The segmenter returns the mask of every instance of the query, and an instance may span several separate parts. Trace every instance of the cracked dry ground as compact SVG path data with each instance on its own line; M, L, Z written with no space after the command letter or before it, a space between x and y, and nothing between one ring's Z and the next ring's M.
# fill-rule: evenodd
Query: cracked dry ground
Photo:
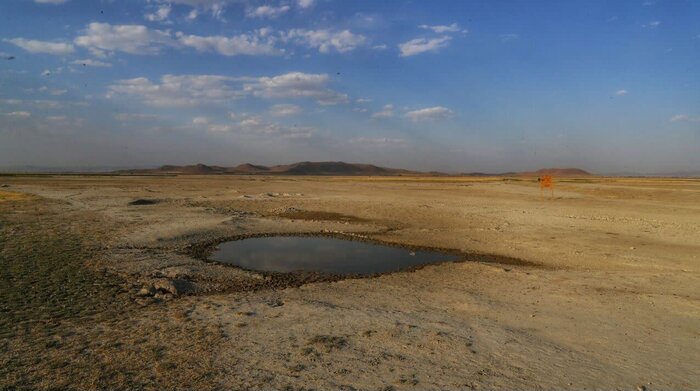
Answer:
M700 384L700 206L699 181L604 179L559 182L555 200L541 199L535 183L523 180L456 178L127 177L15 176L0 179L0 236L0 388L65 389L426 389L511 388L693 389ZM467 262L447 263L373 278L274 285L257 273L204 262L190 255L191 245L228 237L275 232L342 232L408 245L429 246L522 259L522 264L497 264L484 257L467 256Z

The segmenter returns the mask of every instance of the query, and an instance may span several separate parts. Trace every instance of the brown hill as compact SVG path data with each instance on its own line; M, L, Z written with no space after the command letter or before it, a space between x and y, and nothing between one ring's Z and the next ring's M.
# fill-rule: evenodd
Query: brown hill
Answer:
M260 165L256 165L248 163L244 163L234 167L226 169L228 173L248 173L253 174L257 173L266 172L270 170L270 168L265 166Z
M592 176L592 174L582 169L576 168L545 168L532 172L523 172L518 174L521 176L534 176L549 175L563 177L575 177Z
M293 175L386 175L402 173L409 171L381 167L369 164L357 164L341 162L307 162L309 161L283 165L278 165L270 168L271 172L288 174Z
M307 161L284 165L277 165L270 167L247 163L232 167L211 166L202 164L180 166L172 165L166 165L153 169L137 169L116 171L116 173L127 174L189 174L193 175L204 174L235 174L246 175L262 174L285 175L337 175L341 176L364 175L420 175L441 176L450 174L434 172L429 173L382 167L376 165L338 162L311 162ZM551 175L561 177L583 177L593 175L586 171L576 168L547 168L529 172L512 172L491 174L487 173L464 173L456 175L469 176L517 176L534 177L544 175Z
M368 164L357 164L341 162L300 162L287 165L278 165L270 167L247 163L232 167L211 166L203 164L188 165L184 166L165 165L155 169L141 169L123 170L117 171L117 173L128 174L265 174L288 175L395 175L413 173L407 170L386 168Z

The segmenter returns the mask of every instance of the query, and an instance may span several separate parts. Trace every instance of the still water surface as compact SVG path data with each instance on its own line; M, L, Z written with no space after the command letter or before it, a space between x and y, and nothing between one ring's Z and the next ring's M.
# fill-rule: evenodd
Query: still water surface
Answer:
M283 272L306 271L329 273L344 275L365 275L395 271L421 265L459 259L459 256L433 251L414 251L405 248L327 237L293 236L275 236L254 238L225 242L220 244L210 258L215 261L232 264L249 270Z

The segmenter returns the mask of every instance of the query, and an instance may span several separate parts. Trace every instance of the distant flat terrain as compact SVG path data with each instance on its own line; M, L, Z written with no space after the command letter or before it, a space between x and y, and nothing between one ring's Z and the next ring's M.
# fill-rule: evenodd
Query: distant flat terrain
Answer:
M554 195L540 190L536 176L497 177L185 175L159 176L0 176L0 388L159 389L534 389L694 389L700 384L700 186L700 180L643 178L561 177L554 173ZM203 261L208 246L225 239L272 233L323 233L462 252L464 260L370 278L336 280L279 278Z

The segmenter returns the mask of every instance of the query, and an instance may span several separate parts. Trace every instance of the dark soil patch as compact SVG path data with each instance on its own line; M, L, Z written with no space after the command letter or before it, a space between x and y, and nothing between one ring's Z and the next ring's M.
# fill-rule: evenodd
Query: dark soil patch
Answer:
M128 203L128 205L134 206L145 205L152 205L157 204L161 201L153 199L138 199Z

